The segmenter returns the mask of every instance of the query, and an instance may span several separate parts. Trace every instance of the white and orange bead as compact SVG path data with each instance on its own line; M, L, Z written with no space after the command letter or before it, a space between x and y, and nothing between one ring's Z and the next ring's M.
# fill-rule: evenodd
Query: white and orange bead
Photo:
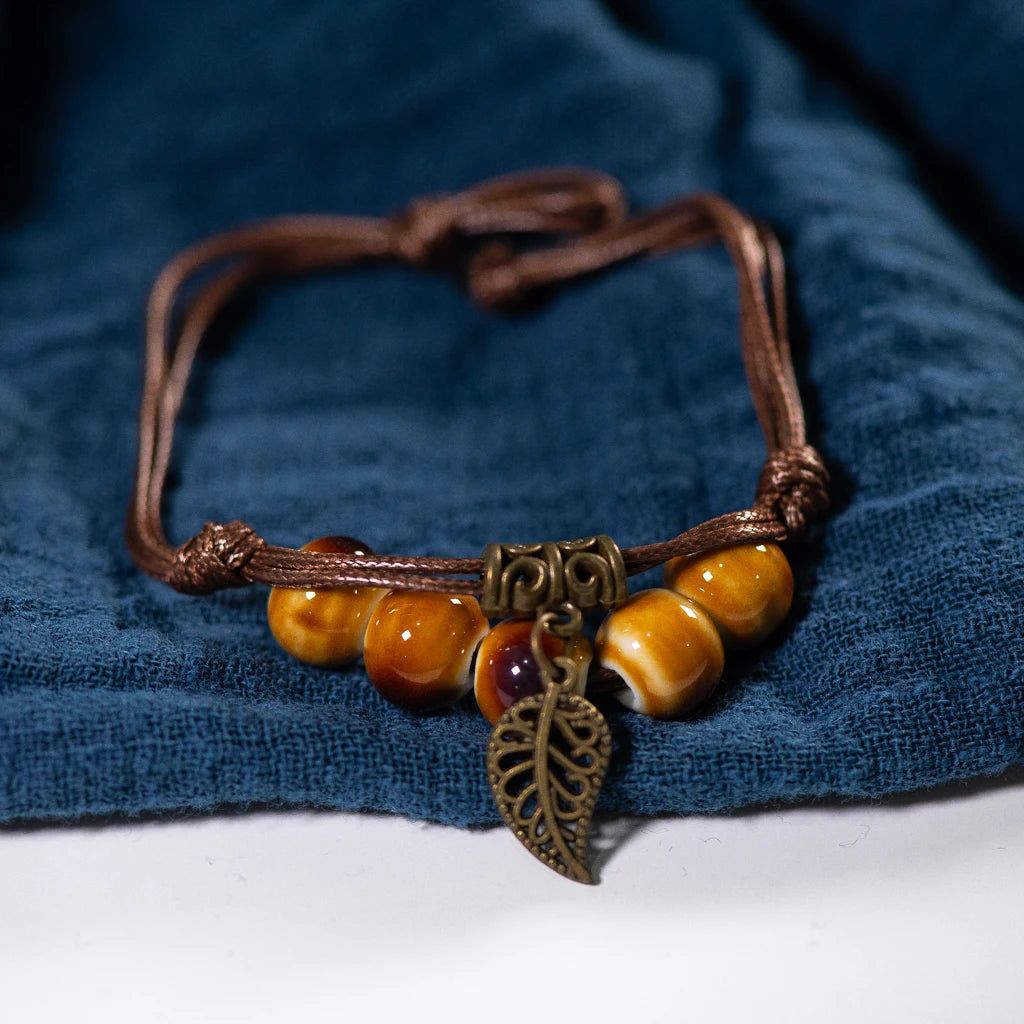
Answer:
M477 653L474 681L475 696L482 714L493 726L505 710L521 699L544 692L540 669L532 653L531 642L534 620L507 619L491 629L483 640ZM592 648L586 637L577 634L569 642L544 632L541 641L544 652L550 658L568 655L576 663L580 683L578 692L582 693L592 656Z
M272 589L268 602L268 622L272 633L282 648L301 661L320 667L339 667L355 661L362 654L364 635L371 615L387 590L378 588L360 586L313 590L278 587ZM371 549L351 537L329 536L317 539L305 545L301 550L339 554L369 554Z
M476 598L470 596L414 591L389 591L375 608L365 635L363 656L368 677L380 694L393 703L410 710L424 712L436 710L453 704L467 692L471 685L470 668L474 652L489 629Z
M658 718L673 718L692 710L707 698L718 683L724 667L724 653L721 639L709 615L690 598L665 589L652 589L639 592L605 618L596 636L595 655L601 665L617 673L625 684L613 693L620 701L633 710Z
M793 594L793 576L786 557L776 544L767 542L755 544L740 544L719 548L699 555L672 559L664 567L664 585L700 604L710 616L726 644L735 647L750 647L762 641L784 620L790 608Z

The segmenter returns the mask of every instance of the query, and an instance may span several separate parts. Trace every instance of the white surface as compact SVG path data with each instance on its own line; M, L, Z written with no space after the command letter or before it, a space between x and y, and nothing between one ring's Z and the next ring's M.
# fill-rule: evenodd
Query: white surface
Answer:
M505 830L471 833L379 817L308 813L270 813L169 823L0 831L0 1019L6 1021L201 1022L485 1021L774 1022L1014 1022L1023 1021L1024 783L1016 779L915 801L636 822L603 864L600 887L584 887L558 878L527 855Z

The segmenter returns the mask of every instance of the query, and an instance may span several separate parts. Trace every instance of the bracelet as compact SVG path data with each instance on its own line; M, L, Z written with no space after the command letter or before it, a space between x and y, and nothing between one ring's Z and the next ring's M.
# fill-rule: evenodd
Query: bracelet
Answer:
M725 648L756 645L786 617L793 593L792 573L777 543L795 539L828 507L828 475L819 453L809 445L788 344L783 257L773 232L713 193L697 194L630 218L619 182L599 172L569 168L509 174L455 194L422 198L391 218L292 215L209 237L178 254L156 279L148 305L137 465L126 525L126 545L139 569L188 595L255 583L271 585L267 616L274 636L288 652L313 665L336 668L362 656L369 680L385 698L414 712L436 711L474 690L478 706L493 727L486 754L487 777L503 820L536 857L568 878L592 883L586 846L591 817L611 757L611 734L604 716L586 695L606 690L634 711L670 719L693 710L712 692L722 673ZM325 536L299 550L269 544L245 522L207 523L194 537L174 547L164 535L161 508L173 447L174 429L197 350L212 320L238 292L260 280L370 262L401 261L421 269L457 272L473 299L494 310L512 310L555 286L638 257L722 240L738 273L741 355L767 451L751 507L721 515L669 539L622 550L609 536L527 544L489 543L479 558L381 556L353 537ZM664 586L628 594L627 578L663 564ZM584 612L606 611L592 645L584 632ZM515 248L514 237L560 236L553 245Z

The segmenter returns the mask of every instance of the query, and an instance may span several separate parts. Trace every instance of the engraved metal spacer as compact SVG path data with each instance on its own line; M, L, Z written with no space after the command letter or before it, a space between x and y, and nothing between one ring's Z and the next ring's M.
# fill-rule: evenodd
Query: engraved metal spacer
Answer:
M484 615L489 618L532 615L544 607L557 607L567 602L584 611L598 608L609 609L624 603L628 596L625 565L619 546L606 534L578 540L524 544L490 544L484 549L481 606Z

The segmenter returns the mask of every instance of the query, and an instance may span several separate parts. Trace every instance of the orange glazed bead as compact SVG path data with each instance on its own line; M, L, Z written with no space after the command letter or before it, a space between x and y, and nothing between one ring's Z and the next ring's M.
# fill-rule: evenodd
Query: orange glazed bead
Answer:
M359 586L318 590L278 587L272 588L268 603L268 622L275 639L289 653L303 662L322 667L338 667L356 660L362 652L364 634L372 612L385 593L385 589ZM330 536L315 540L305 545L301 550L339 554L370 554L370 549L353 538Z
M491 629L481 643L477 656L474 679L475 696L482 714L493 726L507 708L524 697L543 692L540 670L531 652L531 635L535 620L507 619ZM582 694L592 655L590 643L583 635L575 635L569 643L545 632L542 636L543 650L550 659L568 653L578 667L580 683L578 692Z
M786 557L776 544L768 542L757 544L741 544L720 548L697 556L676 558L667 563L664 570L665 586L698 602L710 615L726 644L738 647L754 646L769 635L785 618L791 605L793 593L793 576Z
M383 697L406 709L423 712L440 709L457 701L470 688L470 666L474 651L489 629L476 598L431 592L389 591L377 607L367 629L364 646L364 661L369 679Z
M614 692L620 701L633 710L658 718L673 718L696 707L712 692L721 677L724 661L722 642L709 616L693 601L670 590L652 589L637 593L604 620L596 637L595 653L600 664L615 671L623 680L626 686Z

